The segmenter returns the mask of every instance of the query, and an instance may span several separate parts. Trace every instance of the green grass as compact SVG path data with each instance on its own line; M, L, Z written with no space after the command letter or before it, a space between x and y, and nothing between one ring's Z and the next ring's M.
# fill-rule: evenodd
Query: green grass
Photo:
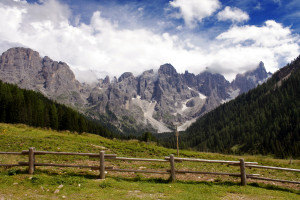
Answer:
M299 189L298 185L270 183L251 181L244 187L239 185L239 178L234 178L223 176L193 175L177 175L178 180L175 184L168 181L168 175L156 175L113 172L108 172L105 180L98 180L99 172L86 169L45 167L37 167L34 175L28 175L26 166L7 169L0 168L0 199L86 199L299 199ZM91 152L95 153L104 150L108 153L115 153L119 156L153 158L163 158L171 154L176 154L176 150L160 147L153 143L139 142L135 140L123 141L115 139L111 140L92 134L79 134L67 132L60 132L30 127L23 125L0 124L0 151L17 151L26 150L30 147L34 147L38 150L80 152ZM300 168L300 160L295 160L289 165L290 160L275 159L271 157L247 155L239 156L183 150L179 152L181 157L193 157L211 159L238 160L242 157L247 161L258 161L259 164L293 168ZM219 164L183 162L176 164L176 168L203 171L239 172L239 167ZM99 160L86 157L45 155L36 157L37 162L81 164L98 165ZM106 165L115 167L141 169L141 168L165 170L169 168L169 163L132 162L116 161L108 161ZM247 169L247 173L258 173L265 177L271 177L299 181L299 173L254 169ZM0 155L0 163L16 163L20 161L27 161L27 156Z

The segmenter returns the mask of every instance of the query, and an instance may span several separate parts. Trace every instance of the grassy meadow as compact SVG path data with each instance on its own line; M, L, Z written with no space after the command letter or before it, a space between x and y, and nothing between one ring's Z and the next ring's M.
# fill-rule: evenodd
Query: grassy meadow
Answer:
M256 180L248 180L248 186L240 187L240 179L235 177L202 175L177 175L178 182L174 183L168 182L169 175L111 172L107 172L105 181L98 179L99 171L87 169L48 167L37 167L34 175L27 174L27 167L1 168L0 169L0 199L119 199L246 199L300 199L299 185L260 181ZM19 152L35 146L36 150L53 151L82 152L96 153L104 149L106 153L114 153L120 156L146 158L163 158L171 154L176 154L176 150L158 146L154 143L139 142L135 140L125 141L114 139L112 140L88 133L80 134L68 132L60 132L26 126L21 124L13 125L0 123L0 151L8 151ZM255 161L262 165L267 165L300 169L300 160L292 160L275 159L270 156L248 155L240 156L198 152L186 150L182 150L179 157L190 157L207 159L230 160L238 160L243 157L247 161ZM95 158L76 156L36 155L36 162L99 165L99 160ZM183 162L176 164L176 169L189 170L225 172L239 173L239 167L221 164ZM169 163L140 162L107 160L106 166L113 166L116 168L169 170ZM300 181L299 173L287 172L272 170L251 169L247 168L247 173L256 174L266 177ZM0 155L0 164L7 164L16 163L20 161L28 161L28 155Z

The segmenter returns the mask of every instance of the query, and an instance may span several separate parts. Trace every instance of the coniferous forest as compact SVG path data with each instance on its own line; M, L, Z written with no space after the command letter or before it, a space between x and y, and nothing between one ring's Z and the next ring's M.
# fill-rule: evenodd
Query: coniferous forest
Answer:
M115 135L109 130L97 121L87 118L78 112L64 105L59 104L45 97L41 94L37 92L29 90L21 89L15 85L4 83L0 80L0 122L9 123L21 123L37 127L48 127L55 130L67 130L80 133L85 132L94 133L102 136L109 137L117 137L120 135Z
M243 154L241 153L260 154L270 154L280 157L288 157L292 156L296 158L300 157L300 56L295 61L275 73L267 82L227 103L224 104L200 118L180 136L180 148L191 148L202 151ZM115 137L125 139L136 138L147 141L148 139L130 136L122 136L98 121L86 117L80 113L64 105L59 104L45 97L41 94L30 90L20 89L15 85L4 83L0 80L0 122L11 123L23 123L31 126L42 127L49 127L55 130L68 130L74 132L88 132L97 134L107 137ZM152 140L157 141L164 146L175 148L175 138L173 134L155 135L159 138L156 140L151 133Z
M224 104L200 118L182 134L180 140L181 148L193 148L197 150L204 151L226 153L237 153L264 154L262 155L272 154L278 157L300 157L300 55L295 61L275 73L267 82L227 103ZM164 146L175 147L175 140L173 134L163 138L161 142Z

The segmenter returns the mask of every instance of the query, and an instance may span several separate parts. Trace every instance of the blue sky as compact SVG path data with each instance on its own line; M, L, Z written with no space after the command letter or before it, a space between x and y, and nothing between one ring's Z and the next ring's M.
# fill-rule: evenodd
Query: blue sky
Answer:
M126 27L137 25L141 25L143 23L153 29L157 28L152 26L161 20L172 23L175 27L180 25L184 26L184 20L181 18L178 19L170 17L171 13L179 9L174 7L172 11L166 11L170 6L170 0L100 0L59 0L63 3L69 5L74 15L81 15L81 21L88 24L93 13L98 10L101 10L102 16L111 19L118 21ZM248 21L244 24L256 25L260 26L267 20L273 20L286 26L290 26L295 32L300 32L300 0L220 0L221 5L220 10L226 6L235 7L247 12L250 17ZM201 31L206 31L207 29L224 30L233 24L229 21L217 21L214 14L197 23L197 27L190 31L196 32ZM160 31L176 31L169 27L162 28L164 28ZM39 2L35 0L27 1L32 3ZM142 13L137 9L142 8Z
M300 51L300 41L299 37L300 25L300 0L189 0L66 0L0 0L0 51L4 51L11 47L18 46L28 47L38 51L42 56L47 55L53 59L67 62L81 81L89 81L106 75L119 76L124 72L130 71L137 75L143 71L152 68L157 69L161 64L170 63L180 72L188 70L197 74L208 68L211 72L223 74L228 80L232 80L237 73L242 73L257 66L259 61L263 61L268 71L273 72L299 55ZM97 75L92 75L91 71Z

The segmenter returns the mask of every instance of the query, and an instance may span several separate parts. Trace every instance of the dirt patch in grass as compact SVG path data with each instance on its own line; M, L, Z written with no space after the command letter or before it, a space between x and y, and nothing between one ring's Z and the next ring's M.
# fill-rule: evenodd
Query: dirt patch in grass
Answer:
M138 190L134 190L132 191L128 191L128 192L127 196L131 198L134 197L142 199L154 199L158 200L164 197L165 195L162 193L143 193L142 191Z

